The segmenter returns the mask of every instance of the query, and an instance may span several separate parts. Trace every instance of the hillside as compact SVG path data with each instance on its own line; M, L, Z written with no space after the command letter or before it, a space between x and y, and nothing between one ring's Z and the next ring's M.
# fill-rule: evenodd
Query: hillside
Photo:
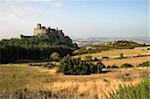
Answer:
M57 52L58 53L60 57L62 57L66 55L71 54L72 51L76 49L77 45L73 43L71 39L67 36L65 36L62 32L62 31L51 29L54 31L47 32L47 29L45 33L44 32L41 28L42 32L41 30L40 34L32 36L23 36L22 34L20 39L18 38L4 39L0 41L0 63L18 62L22 62L23 59L23 63L28 61L24 61L25 60L50 60L50 56L53 52ZM51 35L54 34L56 35Z

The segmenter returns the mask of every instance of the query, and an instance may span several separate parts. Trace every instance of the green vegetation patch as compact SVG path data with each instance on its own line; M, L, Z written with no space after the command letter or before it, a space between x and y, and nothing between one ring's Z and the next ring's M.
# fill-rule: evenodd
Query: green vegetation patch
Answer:
M128 63L124 63L126 64L122 64L121 67L122 68L128 68L133 67L133 65Z
M88 62L84 60L79 59L81 58L76 58L66 57L60 61L59 71L60 71L67 75L87 75L93 73L100 73L102 72L102 68L106 67L100 62L96 64L91 63L93 62Z
M64 56L72 53L72 51L76 49L76 47L71 41L69 42L64 42L57 40L53 38L39 37L30 37L32 38L16 39L18 38L12 39L4 39L0 41L0 59L1 59L0 63L8 63L15 62L19 60L19 61L24 59L35 60L41 60L50 59L50 55L54 52L60 53L59 54L60 56L58 57L62 57Z
M138 65L142 67L146 67L150 66L150 61L145 61L147 62L144 62L140 64Z
M107 95L106 93L106 99L149 99L150 95L149 92L150 88L149 84L150 86L150 79L146 79L140 83L139 84L135 86L131 85L127 86L128 85L120 85L118 90L114 90L110 91Z

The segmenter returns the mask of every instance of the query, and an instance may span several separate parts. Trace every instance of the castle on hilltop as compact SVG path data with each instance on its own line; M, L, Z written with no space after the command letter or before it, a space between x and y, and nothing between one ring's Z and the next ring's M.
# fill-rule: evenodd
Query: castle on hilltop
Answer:
M72 44L72 40L67 36L65 36L62 30L58 30L58 28L56 29L54 29L50 27L45 28L47 27L41 25L41 24L38 23L36 27L35 29L34 27L34 36L38 36L44 36L52 38L63 42L71 42ZM27 36L21 35L21 38L27 38L34 37L32 36Z
M58 30L58 28L56 29L52 29L51 27L45 28L47 27L40 25L42 24L37 24L37 26L38 27L34 28L34 36L45 34L49 35L50 34L56 32L54 33L60 34L64 36L64 33L63 35L62 30Z
M51 27L45 28L47 27L40 25L42 24L37 24L37 26L38 27L34 28L34 36L42 35L46 35L51 36L56 38L61 39L63 40L64 34L62 31L63 30L58 30L58 28L56 29L52 29Z

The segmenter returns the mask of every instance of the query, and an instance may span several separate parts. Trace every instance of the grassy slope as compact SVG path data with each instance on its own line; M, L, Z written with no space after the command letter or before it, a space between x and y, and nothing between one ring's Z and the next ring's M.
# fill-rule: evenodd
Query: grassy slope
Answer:
M101 59L103 57L108 57L110 58L106 60L102 60L102 61L106 66L109 65L110 65L110 66L115 64L115 65L119 66L125 63L129 63L135 66L146 61L150 60L150 56L138 57L134 57L132 56L145 55L150 55L150 50L147 50L147 47L138 47L134 49L123 49L115 50L105 51L98 53L88 54L73 56L75 57L79 57L84 58L84 57L89 55L93 57L94 58L99 58ZM125 57L130 57L128 58L120 59L116 59L114 58L119 58L121 53L123 53L124 58Z

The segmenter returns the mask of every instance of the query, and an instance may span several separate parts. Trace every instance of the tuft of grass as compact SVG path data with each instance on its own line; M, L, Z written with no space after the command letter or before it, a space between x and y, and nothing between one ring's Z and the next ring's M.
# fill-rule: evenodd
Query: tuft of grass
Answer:
M150 61L145 61L147 62L144 62L140 64L138 65L142 67L146 67L150 66Z
M150 95L149 93L150 87L149 88L150 83L150 79L145 79L144 81L135 86L131 85L129 86L125 85L121 85L119 86L119 90L113 90L109 92L107 92L109 93L105 95L106 97L106 99L149 99Z
M122 68L126 68L133 67L133 65L128 63L123 64L121 66Z

